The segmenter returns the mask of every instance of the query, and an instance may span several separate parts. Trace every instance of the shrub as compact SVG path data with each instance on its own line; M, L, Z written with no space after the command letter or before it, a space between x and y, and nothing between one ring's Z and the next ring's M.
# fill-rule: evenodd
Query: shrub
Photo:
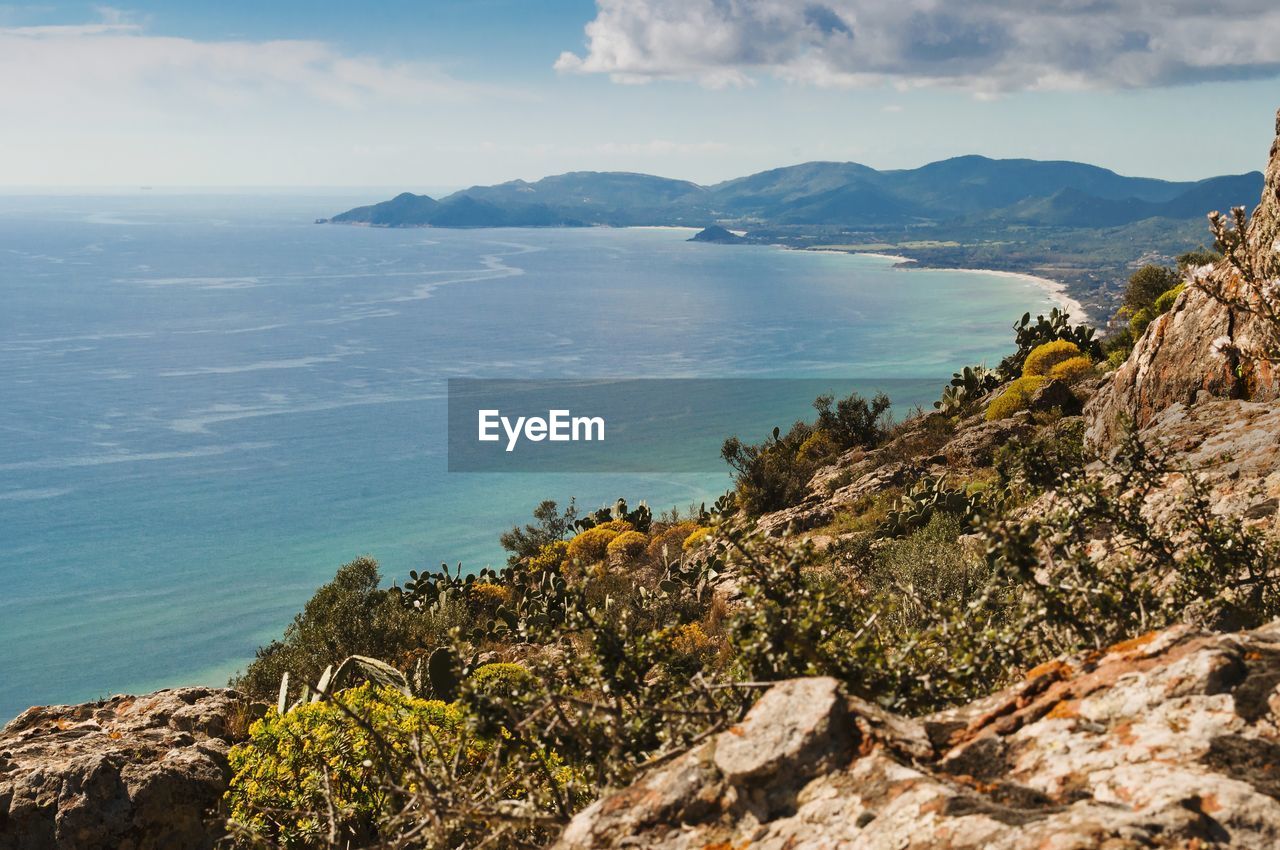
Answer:
M613 528L605 526L597 526L579 534L569 541L566 552L567 558L585 565L603 560L607 555L607 546L620 533Z
M828 436L831 448L836 452L857 446L869 447L877 444L883 440L888 427L887 414L891 406L890 398L882 393L875 396L870 402L856 393L836 401L829 395L820 396L812 403L818 414L816 428Z
M631 531L635 528L630 522L624 519L614 519L597 525L593 528L598 528L607 529L619 534Z
M453 622L434 623L415 616L401 603L398 591L379 588L381 578L376 560L363 556L339 568L332 581L320 587L286 629L282 638L258 649L254 660L243 673L233 677L232 685L254 698L274 701L283 675L288 671L296 689L304 682L316 682L326 667L353 655L393 659L430 638L434 627L449 628Z
M1084 442L1085 425L1081 418L1062 419L1051 427L1043 429L1028 440L1006 444L995 452L994 464L999 484L1003 487L1017 488L1034 494L1057 487L1065 476L1079 473L1087 463Z
M1024 362L1032 350L1050 341L1065 340L1074 343L1084 353L1096 359L1102 358L1101 346L1094 337L1095 329L1084 325L1071 325L1069 314L1054 307L1047 318L1040 314L1033 323L1028 312L1013 326L1017 350L1002 361L996 371L1000 380L1009 380L1022 374Z
M456 706L407 696L394 689L367 684L335 694L332 700L304 704L282 715L273 710L250 726L250 740L231 749L229 759L232 776L225 798L233 831L247 832L253 840L287 848L305 848L370 844L378 837L380 821L394 814L399 807L378 770L392 767L394 782L406 785L415 741L429 738L437 744L444 759L457 761L463 774L476 765L481 757L477 741L468 746L459 732L464 718Z
M467 586L468 596L482 607L487 608L495 608L500 605L510 602L511 598L511 591L509 587L487 581L476 581Z
M1029 408L1031 395L1047 382L1047 378L1039 376L1025 376L1010 383L1001 395L992 401L986 412L986 420L991 421L1007 418L1020 411Z
M644 552L649 539L638 531L624 531L612 539L607 546L607 553L610 557L623 561L631 560Z
M1048 372L1048 378L1064 381L1069 384L1074 384L1089 377L1096 375L1096 370L1092 361L1087 356L1079 356L1066 359L1054 365Z
M520 664L500 662L481 665L471 675L469 680L473 690L489 697L510 699L518 695L529 695L538 689L540 682L531 672Z
M536 554L527 561L527 567L532 572L557 572L566 559L569 545L567 541L557 540L543 545Z
M682 550L684 541L699 528L696 522L688 521L681 521L673 524L659 530L652 535L646 550L646 555L652 562L662 562L664 567L666 561L679 557Z
M835 443L825 431L818 429L813 432L800 446L797 452L797 459L802 463L815 465L820 463L835 454L836 450Z
M1124 295L1124 306L1133 314L1153 305L1159 296L1178 285L1180 278L1177 271L1166 267L1148 264L1133 273L1128 281Z
M500 536L500 544L511 553L507 563L512 566L522 560L535 556L547 545L563 539L572 531L577 514L576 503L571 499L567 507L561 512L554 500L543 500L532 513L537 523L514 527Z
M816 423L796 422L785 435L776 427L771 438L759 444L744 443L736 437L731 437L722 444L721 455L734 471L737 504L752 516L787 507L801 500L807 493L807 484L822 463L833 454L858 446L871 447L883 441L889 426L887 414L891 404L887 396L879 394L869 402L855 393L837 402L830 396L820 396L813 402L818 414Z
M1162 314L1171 310L1177 299L1185 289L1186 283L1181 283L1161 295L1155 300L1154 307L1157 314Z
M1158 315L1154 308L1149 306L1142 308L1134 313L1130 318L1128 325L1128 329L1132 339L1136 340L1142 336L1146 329L1156 317Z
M1031 351L1024 362L1023 371L1023 376L1043 376L1048 375L1051 369L1057 364L1070 359L1083 356L1078 346L1072 342L1065 340L1056 340L1039 346Z
M693 531L683 540L682 547L683 551L689 551L697 548L704 544L709 538L711 533L711 529L706 527L701 527Z
M1208 250L1202 244L1198 249L1181 254L1176 259L1179 269L1185 269L1214 264L1222 260L1224 256L1216 251Z
M888 591L900 584L910 585L914 592L903 597L898 605L888 607L884 615L893 619L892 626L903 633L915 632L927 624L928 607L920 605L920 599L943 600L958 607L967 605L978 593L990 574L975 548L964 546L958 538L969 530L961 517L954 513L937 512L932 515L927 524L903 538L893 540L875 550L867 580L869 585L883 591Z

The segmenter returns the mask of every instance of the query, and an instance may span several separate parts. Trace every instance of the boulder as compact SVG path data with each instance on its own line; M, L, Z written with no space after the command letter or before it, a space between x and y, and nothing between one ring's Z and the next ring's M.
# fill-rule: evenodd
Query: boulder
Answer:
M211 816L228 783L227 754L238 726L245 720L246 703L237 692L224 689L184 688L164 690L145 696L118 696L95 703L31 708L0 730L0 850L155 850L212 848L222 833Z
M962 429L940 450L950 466L979 468L991 465L996 450L1002 446L1025 437L1036 429L1028 413L1021 411L1010 418L991 421L978 420L976 424Z
M1170 847L1270 848L1280 845L1280 621L1255 631L1225 635L1203 633L1182 625L1097 652L1041 665L1014 686L973 704L914 721L840 694L828 679L784 681L769 691L743 723L579 813L564 832L555 850L596 850L600 848L810 850L833 848L939 850L1015 850Z
M1028 409L1037 412L1048 412L1055 411L1067 416L1073 416L1081 413L1081 403L1068 384L1059 380L1050 380L1032 393L1028 401Z

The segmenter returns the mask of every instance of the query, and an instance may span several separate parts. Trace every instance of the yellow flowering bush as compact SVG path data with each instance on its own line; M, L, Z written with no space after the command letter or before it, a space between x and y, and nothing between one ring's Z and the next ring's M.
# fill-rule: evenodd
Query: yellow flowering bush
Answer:
M702 545L708 538L710 534L710 528L700 527L688 535L683 542L682 548L686 551L694 549Z
M1046 376L1055 365L1069 359L1083 355L1080 349L1075 343L1066 340L1059 339L1038 346L1029 353L1023 365L1023 376Z
M679 556L682 550L684 540L692 533L698 529L698 525L690 521L682 521L656 531L651 535L646 551L646 555L650 560L659 561L665 558L673 560ZM662 554L665 547L666 555Z
M256 840L289 849L327 846L330 805L343 840L356 844L377 834L379 821L391 813L393 801L386 790L385 761L382 757L378 738L396 753L411 753L412 741L439 742L441 760L457 760L463 773L480 763L487 747L484 741L462 735L463 715L457 705L407 696L394 688L367 683L335 694L332 700L305 703L282 715L273 710L250 726L249 740L231 749L229 757L232 776L225 798L233 827L250 832ZM398 784L409 785L408 776L393 776ZM407 758L398 769L407 771Z
M592 528L579 534L569 542L566 552L568 558L586 564L602 561L606 557L608 544L619 535L618 531L606 524Z
M532 556L527 563L528 568L535 572L557 572L567 558L568 542L563 540L556 540L541 547L536 555Z
M648 543L648 536L636 531L625 531L611 540L606 547L607 553L611 559L622 561L630 560L643 553Z
M1096 374L1093 362L1084 355L1063 360L1051 368L1048 374L1049 378L1063 381L1071 385Z
M487 608L495 608L500 605L506 604L511 601L511 589L504 585L481 581L470 583L467 589L468 595L481 606Z
M677 628L671 639L672 648L679 653L687 655L700 655L713 648L713 642L698 623L688 623Z
M516 663L496 662L480 666L470 675L470 681L475 690L492 697L508 699L517 694L529 695L539 688L540 682L531 672L521 665Z
M1048 381L1047 377L1039 376L1025 376L1012 382L1005 391L990 404L986 412L986 420L991 421L1007 418L1017 412L1026 409L1029 405L1031 395Z

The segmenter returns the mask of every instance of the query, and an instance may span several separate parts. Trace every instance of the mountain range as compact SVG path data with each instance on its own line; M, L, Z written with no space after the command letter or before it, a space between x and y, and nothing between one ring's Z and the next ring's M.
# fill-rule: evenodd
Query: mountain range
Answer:
M881 171L858 163L814 162L769 170L708 186L686 181L628 172L571 172L531 182L521 180L468 188L439 199L410 193L334 215L329 222L392 227L432 226L437 227L703 225L716 222L748 226L829 226L866 228L951 223L1070 227L1113 227L1153 218L1185 220L1256 200L1264 182L1259 171L1183 182L1120 175L1105 168L1076 162L989 158L970 154L910 169Z

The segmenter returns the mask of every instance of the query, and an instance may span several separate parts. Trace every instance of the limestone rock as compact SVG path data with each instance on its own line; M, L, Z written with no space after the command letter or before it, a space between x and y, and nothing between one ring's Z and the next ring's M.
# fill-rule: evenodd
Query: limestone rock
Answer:
M211 848L221 833L205 819L217 805L228 781L227 755L236 724L245 707L239 694L227 689L185 688L160 691L146 696L118 696L96 703L31 708L0 730L0 850L154 850Z
M858 700L844 699L843 719L829 710L836 693L827 679L783 682L768 693L745 723L586 809L573 820L556 846L557 850L636 847L671 850L718 847L802 850L833 848L939 850L1014 850L1167 847L1274 848L1280 842L1280 622L1252 632L1213 636L1180 626L1114 646L1104 653L1061 660L1035 669L1024 681L976 704L918 720L894 716ZM789 724L797 746L779 747L773 723ZM813 761L795 758L813 752Z
M845 703L835 679L818 677L785 682L769 690L753 708L741 724L735 726L719 739L714 756L715 765L728 781L737 783L752 779L777 779L784 776L789 780L807 778L820 770L827 759L840 757L851 743L849 728L845 721Z
M982 467L991 465L996 450L1002 446L1031 434L1035 427L1028 412L1021 411L1011 417L989 422L984 421L963 429L940 450L950 466Z
M1194 405L1174 404L1155 417L1144 433L1144 440L1172 452L1177 470L1191 470L1208 487L1211 510L1220 515L1242 517L1247 521L1280 530L1280 406L1240 401L1216 400ZM1155 495L1153 507L1158 512L1187 488L1186 471L1175 471Z

